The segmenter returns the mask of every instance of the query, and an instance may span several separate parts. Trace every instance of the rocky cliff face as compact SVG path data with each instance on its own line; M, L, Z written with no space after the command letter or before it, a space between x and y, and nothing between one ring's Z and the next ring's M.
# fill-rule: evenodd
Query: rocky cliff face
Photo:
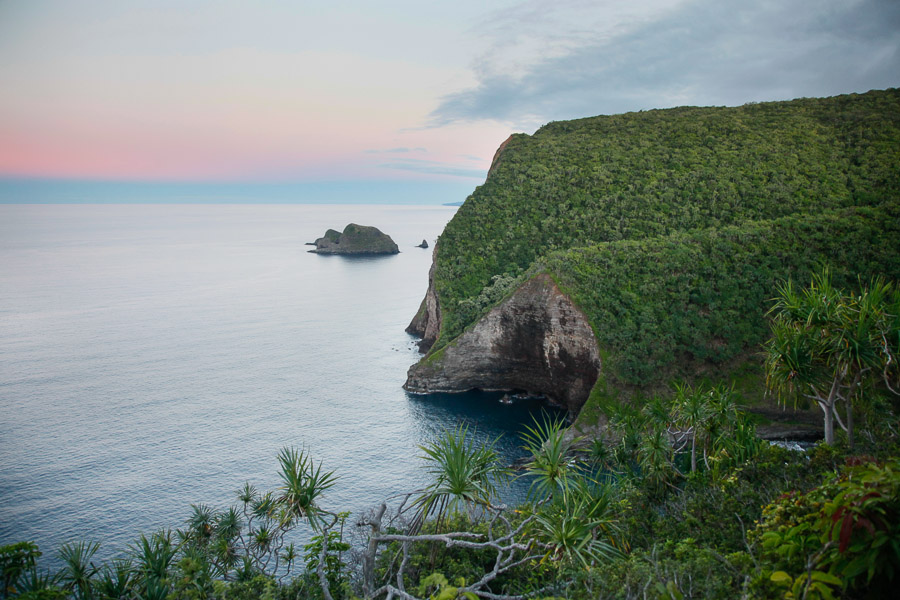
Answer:
M432 266L429 271L428 288L419 310L405 331L422 338L418 344L420 351L427 352L432 346L436 340L441 326L441 312L434 285L435 264L438 247L435 243Z
M576 413L585 402L600 372L601 364L596 339L585 316L546 274L540 274L521 285L515 292L449 345L410 368L405 389L417 393L440 392L458 392L474 389L497 390L519 389L545 395ZM430 347L436 337L441 314L431 284L422 309L411 325L412 332L423 336L423 343Z

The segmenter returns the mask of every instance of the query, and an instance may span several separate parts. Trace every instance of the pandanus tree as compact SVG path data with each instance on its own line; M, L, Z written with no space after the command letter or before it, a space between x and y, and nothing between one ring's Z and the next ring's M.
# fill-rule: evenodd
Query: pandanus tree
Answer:
M534 426L527 426L522 436L526 449L531 456L526 466L526 473L533 479L529 492L532 499L548 497L558 490L564 490L568 488L571 477L577 473L578 462L575 457L574 450L580 439L569 436L561 418L554 419L546 416L542 421L535 420Z
M697 456L698 442L702 442L706 432L706 426L713 413L710 403L710 393L701 387L695 389L683 383L675 385L675 396L674 401L677 424L687 429L690 435L691 445L691 473L696 472L698 467Z
M421 457L426 463L431 482L417 494L413 504L418 508L412 527L419 530L425 519L434 516L439 522L449 512L467 510L470 514L478 508L490 506L497 496L497 483L508 477L508 470L501 465L499 456L495 449L496 440L482 444L474 443L475 431L470 434L467 426L461 425L454 430L447 430L433 442L419 447L424 453Z
M175 545L171 534L158 534L148 539L143 536L133 552L140 576L137 589L143 597L164 597L174 589L176 596L187 589L204 597L214 579L249 581L258 575L286 577L296 560L296 551L289 539L291 532L304 522L315 532L321 532L335 523L338 517L320 507L322 494L336 483L334 472L324 470L321 463L314 461L306 450L287 447L279 452L280 484L276 489L262 492L248 482L237 493L238 505L218 512L203 504L195 504L183 530L175 531ZM181 576L174 578L170 572L170 565L175 565ZM286 568L281 568L282 559L288 563Z
M834 421L846 431L851 445L853 441L853 407L874 384L882 383L886 389L898 394L898 356L900 348L900 291L895 284L877 278L854 295L835 288L827 269L813 277L809 287L799 290L789 281L779 286L777 296L769 313L772 317L772 337L764 346L767 386L783 400L793 398L795 402L803 398L816 402L823 412L825 443L834 444Z
M178 547L173 543L172 531L164 530L153 534L149 538L142 533L136 544L132 545L130 552L136 568L136 579L135 584L137 595L142 598L163 599L167 596L170 590L171 567L176 558Z
M92 579L100 569L92 563L92 559L99 548L99 542L81 542L64 544L60 550L60 557L63 561L64 567L62 572L65 585L72 593L76 600L89 600L93 598Z
M332 471L322 471L322 464L315 464L308 452L291 448L283 448L278 457L280 463L282 484L278 489L274 502L281 526L290 526L305 518L314 530L319 531L323 513L318 503L322 494L336 483L336 477Z
M446 432L432 443L421 446L432 482L417 493L400 495L399 507L389 513L387 500L374 513L363 517L358 525L371 527L367 546L363 553L362 578L363 597L417 599L406 586L413 570L410 554L415 545L438 545L493 555L492 565L476 581L464 582L458 587L445 585L435 598L492 598L496 600L517 600L524 597L519 593L505 593L497 580L526 565L541 566L549 563L591 565L620 556L625 546L619 540L610 488L591 479L589 469L578 457L578 440L566 435L563 420L544 419L527 428L523 437L529 456L523 476L531 479L530 503L513 511L498 501L496 484L509 476L492 445L474 444L465 426ZM458 531L445 531L443 516L453 511L461 512L472 521L484 519L483 525ZM381 586L376 585L376 563L380 548L390 548L392 543L400 546L387 563ZM411 524L400 530L406 510L415 511ZM435 518L425 528L423 520L429 517Z
M541 541L546 552L545 558L577 562L585 566L591 563L620 556L621 542L617 541L612 508L610 500L611 494L609 486L592 479L587 465L578 460L576 449L583 439L568 434L563 420L546 417L541 421L537 421L523 433L524 446L531 456L526 465L525 475L533 480L528 494L536 504L537 538Z

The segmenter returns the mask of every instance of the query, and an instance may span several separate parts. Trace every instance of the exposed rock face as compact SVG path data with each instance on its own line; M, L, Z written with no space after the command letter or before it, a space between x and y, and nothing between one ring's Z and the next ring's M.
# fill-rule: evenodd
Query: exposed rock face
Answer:
M508 145L513 138L515 134L511 134L507 139L502 142L495 152L494 156L492 157L492 161L487 177L490 177L491 172L493 171L501 155Z
M425 249L427 249L429 246L427 242L427 240L423 239L422 243L416 246L417 247Z
M563 294L548 275L541 274L522 284L514 293L448 346L410 368L405 388L412 392L459 392L471 389L521 389L541 394L564 405L573 413L577 413L587 398L600 372L601 363L596 340L587 319L568 297ZM423 309L407 330L424 335L423 343L433 344L439 322L439 310L430 284Z
M352 223L347 225L342 234L332 229L327 230L324 236L315 241L316 249L308 251L320 254L340 254L344 255L357 254L396 254L400 252L396 243L388 236L375 227L358 225Z
M405 331L422 338L418 344L419 350L426 353L435 342L441 326L441 312L434 285L435 262L438 245L434 244L433 259L428 278L428 289L417 313Z

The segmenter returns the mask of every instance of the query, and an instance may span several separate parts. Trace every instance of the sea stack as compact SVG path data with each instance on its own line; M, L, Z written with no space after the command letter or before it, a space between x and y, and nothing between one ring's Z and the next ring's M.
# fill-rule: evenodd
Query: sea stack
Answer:
M341 233L333 229L328 229L323 237L316 240L314 244L316 248L308 252L320 254L360 255L375 255L396 254L400 252L396 243L388 236L375 227L359 225L352 223L347 225Z

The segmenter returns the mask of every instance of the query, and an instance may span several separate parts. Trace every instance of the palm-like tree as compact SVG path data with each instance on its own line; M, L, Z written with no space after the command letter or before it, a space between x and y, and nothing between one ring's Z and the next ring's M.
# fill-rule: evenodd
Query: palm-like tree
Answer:
M834 419L847 431L852 446L853 424L853 403L858 400L866 383L881 378L888 388L897 392L891 384L899 372L897 364L900 351L900 289L878 278L857 294L846 294L834 287L828 269L814 276L809 287L798 291L790 281L779 286L777 296L769 313L773 317L772 338L764 345L767 385L782 397L807 398L817 403L823 411L825 443L834 443ZM842 403L845 407L846 423L841 418L838 408Z
M620 437L620 443L615 447L614 454L615 461L626 468L629 472L633 472L647 419L640 411L627 403L611 404L607 409L609 416L610 429Z
M548 497L558 490L566 490L571 475L577 471L579 463L573 451L580 438L567 436L567 432L562 418L553 419L546 415L541 423L535 419L535 426L526 426L526 430L522 435L526 449L532 456L526 467L526 472L534 478L529 493L532 497L536 494L544 498Z
M418 529L429 516L436 514L439 519L449 511L491 505L497 494L497 484L509 476L508 470L502 467L495 449L496 440L483 444L475 444L469 435L467 426L461 425L454 430L447 430L436 440L419 448L425 453L422 457L427 463L432 482L415 498L414 505L419 508L412 529Z
M653 396L643 407L641 412L645 419L645 423L654 426L660 426L664 428L672 421L672 407L660 396Z
M289 543L285 548L281 555L281 560L283 560L285 564L285 573L278 579L280 581L289 576L292 570L293 566L299 555L296 550L294 543Z
M105 564L95 584L97 595L100 600L125 600L132 596L134 577L133 564L130 559L115 559L110 563Z
M224 575L231 571L239 562L238 550L244 523L243 519L237 508L231 507L227 510L214 516L213 535L209 548L211 559L215 567Z
M622 545L616 538L617 531L609 486L598 484L582 476L573 477L555 501L541 507L536 517L541 540L548 546L548 557L558 560L576 561L588 568L591 563L620 557Z
M38 570L37 566L32 567L20 573L15 584L15 590L19 597L24 597L45 598L49 600L63 599L68 598L68 594L59 588L61 573L52 574L46 571Z
M215 520L214 512L209 506L202 504L191 504L192 514L187 520L188 530L188 535L192 542L202 547L206 546L212 538L214 532Z
M99 543L82 541L77 543L69 543L62 546L60 550L60 557L64 564L62 573L63 581L68 589L72 590L73 594L77 600L88 600L93 597L92 578L100 570L90 562L99 547Z
M245 482L244 486L236 492L237 498L241 501L245 508L249 506L258 496L258 492L256 488L248 482Z
M701 386L695 389L685 383L679 383L675 385L675 404L676 424L687 429L691 435L691 472L697 472L697 448L698 442L706 433L705 429L708 422L713 413L710 404L710 393Z
M663 484L669 484L669 480L676 472L672 460L673 449L667 434L662 428L656 427L645 433L644 437L638 450L638 463L647 480L658 485Z
M321 462L317 466L305 450L298 450L294 448L283 448L279 455L282 485L278 489L278 495L273 500L280 510L280 521L283 526L289 526L299 519L306 518L313 529L319 531L320 519L320 510L317 503L318 498L328 489L335 485L337 478L332 471L323 471Z
M230 507L227 511L217 514L215 521L215 533L217 537L230 541L234 539L240 535L243 525L243 519L235 507Z
M144 534L140 535L137 544L131 547L131 555L137 567L139 593L142 598L165 598L169 591L169 571L178 549L173 543L171 530L161 530L147 538Z

